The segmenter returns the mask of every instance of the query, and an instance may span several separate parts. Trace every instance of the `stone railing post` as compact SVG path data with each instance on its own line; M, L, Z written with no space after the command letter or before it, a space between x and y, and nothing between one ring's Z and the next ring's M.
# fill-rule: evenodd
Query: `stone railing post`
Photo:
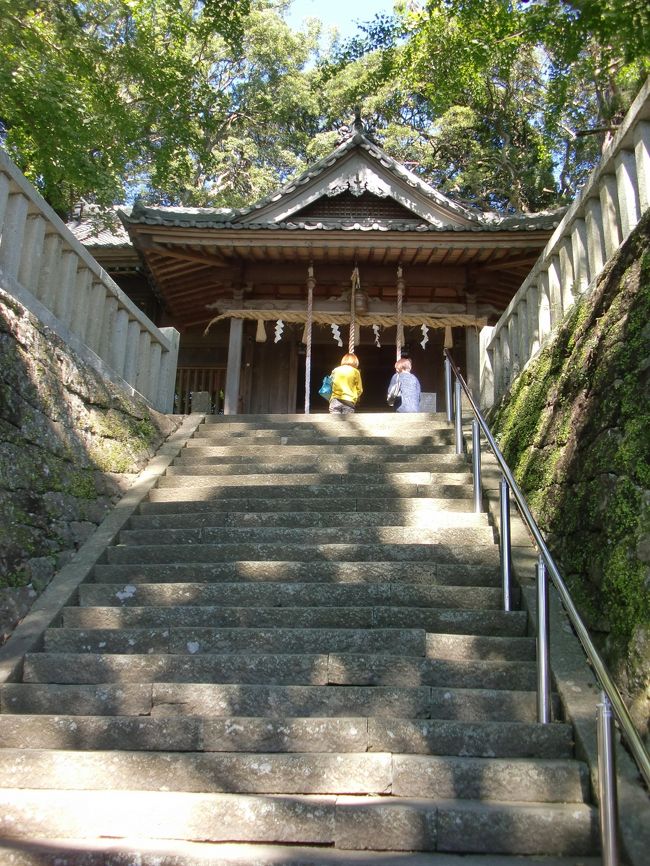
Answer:
M4 211L2 226L2 233L0 241L0 266L8 277L16 278L19 270L24 233L25 233L29 203L26 197L19 192L10 192Z
M488 326L484 326L479 333L479 357L480 379L479 397L481 406L487 408L492 406L495 400L494 375L493 352L488 351L488 346L492 340L494 332L494 327Z
M527 309L528 321L527 330L528 336L527 357L530 358L539 350L541 344L540 337L539 298L539 293L536 285L531 285L528 290L528 298Z
M162 328L161 331L168 338L170 345L170 351L166 353L162 360L158 384L158 389L157 404L160 408L159 411L166 413L172 413L174 409L177 358L179 349L180 333L173 328Z
M640 212L643 214L650 205L650 121L640 121L635 128L633 138L636 166L636 172L639 195L639 204Z
M39 214L29 214L24 236L20 267L17 276L18 281L38 297L38 278L42 263L42 261L47 221Z
M549 260L547 271L549 302L550 300L551 328L554 328L559 321L561 321L563 311L562 302L562 295L559 257L555 255Z
M589 269L587 251L587 230L585 218L577 218L574 223L571 238L571 247L572 263L575 291L579 294L583 293L589 284Z
M615 156L616 175L620 221L621 242L625 240L637 225L641 215L639 203L639 198L636 163L634 151L622 150Z
M612 256L621 243L620 220L618 205L618 189L615 175L607 174L602 177L600 185L600 197L606 261Z
M559 255L560 289L562 308L564 315L574 303L574 277L572 245L570 237L565 237L560 244Z

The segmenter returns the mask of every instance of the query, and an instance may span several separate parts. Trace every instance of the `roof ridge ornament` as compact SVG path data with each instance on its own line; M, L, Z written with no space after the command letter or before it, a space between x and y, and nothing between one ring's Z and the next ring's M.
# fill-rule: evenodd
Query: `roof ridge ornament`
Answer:
M364 134L364 126L363 122L361 118L361 110L359 106L354 107L354 113L355 117L353 125L354 132Z

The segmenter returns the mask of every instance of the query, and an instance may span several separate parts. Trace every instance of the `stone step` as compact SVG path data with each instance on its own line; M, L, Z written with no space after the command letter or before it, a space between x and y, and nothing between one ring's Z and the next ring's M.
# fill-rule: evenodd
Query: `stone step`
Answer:
M560 723L546 724L518 722L467 722L452 720L357 718L259 718L243 717L225 718L122 716L112 717L90 716L26 716L0 715L0 741L4 748L152 751L259 752L397 752L405 754L453 755L481 757L571 758L573 754L572 726Z
M157 717L223 717L242 716L282 718L286 716L404 718L413 720L440 719L475 722L535 722L537 714L536 692L487 689L458 689L423 686L416 687L348 686L288 685L153 683L62 684L58 683L5 683L0 688L0 707L3 713L18 714L93 716L134 715ZM558 718L559 706L557 696L553 695L553 717Z
M212 476L219 475L232 476L256 474L262 475L287 474L316 474L322 477L349 475L351 480L366 479L377 482L393 476L435 474L446 472L468 472L466 459L452 455L440 455L435 459L410 457L399 462L386 460L379 456L372 460L359 460L352 453L347 459L339 456L317 457L310 448L308 453L299 458L292 456L262 460L259 456L234 462L218 456L199 460L180 457L166 471L166 475L201 475Z
M499 586L500 578L497 566L486 566L451 563L375 562L312 562L308 563L280 561L268 562L255 560L230 562L131 564L96 564L92 572L92 579L99 584L153 584L189 582L198 583L239 582L283 582L287 581L323 583L330 585L356 583L371 584L375 582L418 583L434 586L450 585L457 586ZM88 591L89 584L82 584L79 590Z
M438 633L486 635L508 637L524 637L527 633L528 615L522 611L440 609L405 607L286 607L249 607L173 606L165 607L67 607L63 614L66 626L76 628L161 628L170 627L197 628L232 627L285 628L391 628L422 629L428 632Z
M386 425L377 425L371 434L360 425L336 422L323 425L300 425L296 427L290 425L262 426L256 429L244 429L235 425L199 425L192 438L216 441L280 441L284 444L304 440L327 444L339 441L359 441L365 444L419 444L423 442L453 442L453 429L447 426L428 425L428 423L396 426Z
M282 428L290 428L313 427L317 429L340 427L346 429L352 428L374 434L386 427L412 429L420 425L441 430L451 430L444 413L411 413L407 415L388 411L368 413L362 411L355 413L354 417L331 416L326 410L326 404L323 403L323 412L281 414L277 413L262 413L233 416L207 415L199 429L209 428L242 429L252 431L276 426Z
M532 661L536 659L536 641L534 637L497 637L457 634L427 634L425 655L430 658L445 659L477 659L499 661Z
M276 544L283 545L293 545L308 542L314 545L339 544L373 544L382 545L434 544L455 546L464 545L486 545L494 543L494 532L484 519L482 525L442 527L433 529L421 527L387 526L336 526L320 528L316 527L309 528L280 526L207 527L170 529L150 529L124 530L119 533L118 544L135 546L200 545Z
M487 515L472 513L468 511L444 511L426 507L418 510L414 509L406 513L383 511L366 512L348 511L325 512L287 511L215 511L207 510L186 512L180 510L174 513L146 513L133 515L129 521L129 529L140 530L228 527L233 528L264 527L286 527L306 529L338 527L359 528L419 527L430 530L465 527L469 528L486 527L488 523Z
M111 584L82 584L79 588L79 605L83 607L104 606L199 606L312 607L325 606L356 607L389 606L428 607L476 610L480 608L500 609L502 605L502 593L499 587L440 586L417 583L382 582L329 584L325 583L271 582L224 582L215 583L180 583L115 585Z
M364 475L353 476L346 472L334 473L266 473L243 475L239 474L218 476L208 475L195 475L189 472L162 475L158 483L158 489L182 487L260 487L268 491L289 489L293 487L307 487L312 493L315 489L327 495L328 488L340 494L354 493L368 496L371 492L384 490L398 496L401 490L407 491L406 495L415 495L412 490L422 488L430 495L432 491L439 492L453 486L460 487L471 484L467 471L459 469L458 471L385 473L371 476L367 479Z
M333 543L313 544L305 543L265 543L161 545L119 545L106 548L106 558L109 563L169 563L253 560L315 562L364 562L369 561L459 563L475 565L498 566L499 552L496 545L485 546L406 543L395 545L352 543Z
M250 483L246 485L215 483L215 479L205 479L205 485L197 486L188 478L185 486L173 486L167 482L164 475L160 480L162 485L150 491L148 500L153 503L164 502L184 503L193 501L210 502L221 499L248 500L253 506L253 510L272 510L275 499L287 502L285 510L337 510L341 504L345 510L393 510L396 502L403 499L463 499L471 502L472 488L470 482L462 483L426 485L404 484L348 484L343 481L336 484L288 484ZM330 509L326 505L331 500L332 504ZM385 500L383 506L377 499Z
M141 840L136 848L127 840L68 838L59 843L44 839L22 839L0 840L0 845L11 859L7 861L8 866L128 866L247 866L259 866L576 866L576 857L536 855L503 855L430 853L411 851L345 850L327 846L282 845L253 843L181 842L174 840ZM579 866L602 866L600 857L580 856ZM396 820L403 824L403 815L398 815Z
M597 817L589 806L577 802L570 807L554 803L488 802L321 795L263 796L156 791L55 791L32 789L0 790L0 835L11 838L131 838L258 842L333 846L341 850L376 847L394 851L432 850L471 853L488 850L510 854L594 854L597 847Z
M167 475L236 475L240 474L284 472L315 473L322 475L338 475L346 473L357 477L381 479L398 473L411 472L468 472L466 457L448 453L448 448L439 454L377 454L361 457L351 452L347 457L340 454L314 452L314 448L303 448L301 454L287 454L283 446L276 449L274 454L259 454L241 455L205 454L206 449L184 449L167 470Z
M352 423L346 420L333 419L323 415L316 422L306 423L260 422L259 426L232 421L225 423L203 423L196 428L194 437L212 437L229 436L249 439L264 438L275 436L294 437L319 437L326 440L335 437L361 437L366 442L383 441L390 437L399 437L407 441L416 436L437 436L451 440L454 432L452 427L445 423L436 423L426 418L414 418L410 421L371 418L361 419Z
M47 629L43 643L46 652L138 653L157 652L185 654L231 652L240 652L245 649L251 652L326 652L381 653L389 655L403 654L450 662L476 662L480 665L511 662L521 665L535 661L535 638L479 637L472 635L428 635L420 629L357 629L247 628L142 628L132 627L108 628L96 627L87 629L69 625L67 619L78 620L73 614L79 608L69 608L64 619L64 627Z
M120 653L105 633L106 646L100 653L90 649L77 652L65 649L26 654L23 669L23 683L91 684L98 683L181 683L367 686L477 688L527 691L536 688L536 670L534 662L510 662L446 660L338 652L334 655L313 652L283 653L213 652L201 649L202 638L209 649L209 636L200 632L193 635L195 639L182 643L183 635L173 636L179 649L167 652L157 646L170 641L166 636L148 635L150 645L145 652ZM92 638L87 637L88 644L92 647ZM117 642L124 639L116 635Z
M243 496L230 495L230 490L225 491L228 495L223 499L189 500L186 489L178 491L180 498L171 498L167 501L155 499L142 502L139 508L139 515L217 514L221 512L243 514L276 513L283 512L325 515L329 513L335 520L339 513L349 515L357 512L363 515L388 512L407 516L413 514L437 514L450 511L473 511L473 502L468 492L468 497L438 498L421 496L415 497L400 497L389 495L381 499L362 496L345 497L339 494L338 487L336 493L324 499L291 496L287 497ZM170 492L153 490L150 495L163 493L168 496Z
M342 459L348 466L361 465L367 462L374 464L380 461L387 463L413 461L440 461L460 462L467 466L467 459L450 452L451 438L447 441L434 445L385 445L379 440L375 444L343 445L338 444L334 450L330 444L314 444L307 448L303 445L275 444L267 445L263 441L248 445L245 440L236 445L222 445L212 444L204 438L188 440L174 461L183 463L190 462L215 462L219 460L232 464L246 463L252 460L270 461L279 463L290 462L300 463L318 460Z
M44 650L48 653L66 652L121 653L168 653L172 654L223 653L240 653L246 651L250 653L380 653L388 655L425 656L426 632L415 629L362 629L240 628L230 629L208 628L191 629L181 628L146 629L130 628L90 630L66 627L64 618L64 627L47 629L44 639Z
M235 446L241 443L245 446L258 442L262 445L272 445L278 447L318 447L332 451L339 446L367 446L369 437L363 433L344 429L295 431L276 429L261 430L251 435L249 431L230 431L199 428L192 439L188 440L187 447L191 447L188 442L194 442L209 446L214 445L220 447ZM372 439L373 447L379 450L383 448L434 446L452 443L453 432L421 429L400 431L388 430Z
M372 794L405 797L527 802L544 803L583 803L588 787L587 767L575 760L523 758L482 758L392 754L388 752L300 753L270 753L188 752L100 751L22 749L0 748L0 789L18 782L21 788L72 790L165 790L173 778L175 791L204 793L279 794Z

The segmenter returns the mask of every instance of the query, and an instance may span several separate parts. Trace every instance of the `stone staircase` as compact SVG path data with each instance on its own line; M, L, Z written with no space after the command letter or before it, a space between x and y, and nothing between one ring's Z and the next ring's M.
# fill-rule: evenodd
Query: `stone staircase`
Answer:
M55 625L47 630L41 651L26 655L22 681L2 685L0 692L0 864L23 865L140 866L376 864L380 865L598 864L597 818L590 797L587 767L574 758L571 725L558 721L544 727L535 722L535 645L524 610L500 611L499 552L486 516L472 514L471 479L466 461L453 453L452 433L440 415L356 415L343 419L325 415L207 417L141 507Z

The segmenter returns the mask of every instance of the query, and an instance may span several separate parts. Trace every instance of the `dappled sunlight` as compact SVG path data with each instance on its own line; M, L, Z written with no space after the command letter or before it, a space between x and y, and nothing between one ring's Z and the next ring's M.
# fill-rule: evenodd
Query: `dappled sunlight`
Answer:
M21 766L26 785L90 804L105 803L114 836L129 838L137 829L147 838L318 845L320 851L377 846L434 848L443 800L468 815L483 796L503 801L517 760L530 760L550 746L518 729L512 746L500 731L499 720L529 726L535 718L534 660L516 651L528 628L525 613L501 611L498 551L484 515L473 515L464 460L428 449L450 440L444 426L408 434L388 415L384 431L369 438L370 419L321 420L330 433L323 439L318 426L278 434L278 418L254 437L256 445L233 460L248 426L235 421L237 436L229 436L229 422L203 423L177 460L117 537L56 628L48 630L43 651L27 656L21 688L40 689L40 718L33 731L34 746ZM548 799L547 778L529 766L521 778L533 779L531 798ZM113 710L98 715L99 691L123 689L124 698L106 697ZM104 832L109 822L92 814L87 835ZM128 689L145 689L135 712ZM10 727L9 738L18 744L18 730ZM62 714L52 718L55 696Z

